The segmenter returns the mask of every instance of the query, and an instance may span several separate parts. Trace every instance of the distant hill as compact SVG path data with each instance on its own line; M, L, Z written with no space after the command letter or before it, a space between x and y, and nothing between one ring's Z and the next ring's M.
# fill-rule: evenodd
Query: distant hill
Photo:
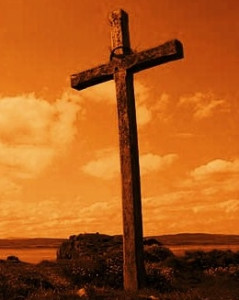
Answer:
M181 234L163 235L155 236L151 236L151 238L154 238L166 246L181 245L239 245L239 235L212 234L198 233L179 233ZM68 239L52 238L33 238L29 239L25 238L19 239L0 239L0 248L58 248L63 242Z
M239 245L239 235L214 234L200 233L181 233L179 234L167 235L155 236L154 238L161 242L162 244L167 245Z
M28 238L30 239L24 238L18 239L13 238L15 239L0 239L0 248L57 248L61 245L63 241L66 241L66 239L52 238Z

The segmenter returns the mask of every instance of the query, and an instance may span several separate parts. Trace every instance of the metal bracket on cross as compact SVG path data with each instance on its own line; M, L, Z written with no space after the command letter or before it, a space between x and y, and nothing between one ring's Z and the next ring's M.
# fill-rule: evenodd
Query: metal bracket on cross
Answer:
M115 47L111 52L110 56L110 60L111 62L114 57L122 59L123 58L127 55L131 54L133 53L131 49L127 47L121 46L117 46L119 47ZM118 53L114 53L118 50L122 50L123 52L124 53L116 54Z

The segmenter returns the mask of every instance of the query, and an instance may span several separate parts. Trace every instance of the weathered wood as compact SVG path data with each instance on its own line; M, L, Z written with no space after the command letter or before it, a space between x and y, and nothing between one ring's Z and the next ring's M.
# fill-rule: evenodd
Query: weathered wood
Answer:
M142 70L147 69L160 64L179 59L183 57L183 47L179 40L173 40L157 47L142 51L138 53L132 53L130 47L130 43L128 27L128 14L122 10L113 11L110 17L111 29L112 50L110 58L110 62L71 76L71 86L75 89L80 90L99 83L113 79L115 80L117 101L120 153L122 188L123 224L124 258L124 288L128 291L135 291L143 286L145 274L143 256L143 237L142 218L139 163L137 129L133 81L133 74Z
M130 68L130 62L129 62L128 66L129 65L128 69L133 72L137 72L165 63L179 59L183 58L183 47L180 41L176 40L171 40L161 45L151 49L142 51L138 53L134 54L137 58L135 63ZM132 57L130 61L134 60Z
M115 73L116 86L119 129L121 171L122 191L123 223L123 242L124 264L124 286L125 290L135 291L139 288L143 286L145 274L143 256L143 240L141 200L139 163L138 152L137 131L135 111L134 91L132 87L133 81L133 75L122 69Z
M80 73L71 75L71 87L78 90L81 90L91 86L97 84L113 79L114 69L114 68L113 64L104 64L88 70L84 71Z
M71 85L73 89L81 90L96 84L104 82L113 79L113 75L115 70L123 68L135 73L164 63L183 58L183 48L181 42L177 40L173 40L165 43L159 46L133 54L129 54L121 59L115 59L107 64L100 65L94 68L75 74L71 75ZM118 52L123 51L119 47ZM127 50L127 46L125 49Z
M119 47L123 47L124 48L119 49L118 53L128 54L127 53L127 49L131 48L130 47L130 43L128 25L128 14L124 11L121 9L113 11L110 15L109 19L111 26L111 42L112 50Z
M118 115L119 136L120 150L122 193L123 223L123 244L124 266L124 288L128 291L135 291L142 287L144 281L145 273L143 255L143 241L142 218L140 180L138 149L137 130L134 93L133 80L133 74L129 72L123 67L120 66L115 69L114 77L116 88ZM111 26L112 49L118 49L118 55L124 55L130 48L130 44L128 30L128 19L125 12L120 10L112 13L110 20Z

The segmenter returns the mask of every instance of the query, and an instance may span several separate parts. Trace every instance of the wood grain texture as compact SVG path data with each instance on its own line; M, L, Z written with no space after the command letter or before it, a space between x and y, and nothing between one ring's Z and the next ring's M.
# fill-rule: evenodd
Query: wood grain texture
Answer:
M118 55L121 54L125 55L121 59L112 57L114 58L107 64L100 65L94 68L75 74L71 75L71 85L73 89L81 90L96 84L102 83L109 80L113 79L114 72L120 69L125 69L133 73L134 73L153 67L157 66L164 63L183 58L183 48L181 42L177 40L173 40L167 42L162 45L146 50L142 51L138 53L129 54L122 54L130 48L128 43L124 48L117 48ZM125 42L119 42L119 45L126 44ZM116 45L115 41L113 45Z
M112 12L110 16L111 32L111 42L112 50L109 63L98 66L71 76L71 85L73 89L81 90L99 83L114 79L116 87L116 92L118 116L120 155L122 190L123 230L124 270L124 289L130 292L134 292L143 287L145 279L145 273L143 253L143 233L142 218L139 161L137 129L133 80L133 74L140 71L171 61L182 58L183 56L183 48L181 42L177 40L173 40L156 47L136 53L132 53L130 46L130 42L128 26L128 17L127 13L120 9Z
M114 77L116 89L118 116L120 155L121 170L122 192L123 224L123 242L124 264L124 289L127 291L136 291L143 286L145 274L143 255L142 211L141 206L140 176L139 167L137 129L135 107L135 103L133 81L133 75L127 71L124 67L119 67L115 69ZM130 49L129 33L128 28L128 18L126 13L121 10L112 13L111 18L111 27L112 49L116 48L120 51L116 54L123 54Z

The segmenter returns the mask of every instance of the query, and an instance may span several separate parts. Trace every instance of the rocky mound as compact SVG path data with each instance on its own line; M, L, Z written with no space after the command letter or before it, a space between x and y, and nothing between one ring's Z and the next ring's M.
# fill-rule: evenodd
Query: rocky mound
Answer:
M112 236L96 233L89 233L85 234L82 234L70 236L69 240L63 242L57 252L57 259L78 259L82 257L89 256L103 256L109 252L122 251L122 236Z
M96 258L103 257L113 257L117 256L122 257L122 245L123 243L122 236L118 235L112 236L103 234L95 233L89 233L85 234L82 234L71 236L67 241L63 242L57 252L57 260L66 259L80 259L84 257ZM170 256L173 256L173 253L168 249L162 246L161 243L154 239L150 238L145 238L144 243L145 259L148 261L158 261L163 260Z

